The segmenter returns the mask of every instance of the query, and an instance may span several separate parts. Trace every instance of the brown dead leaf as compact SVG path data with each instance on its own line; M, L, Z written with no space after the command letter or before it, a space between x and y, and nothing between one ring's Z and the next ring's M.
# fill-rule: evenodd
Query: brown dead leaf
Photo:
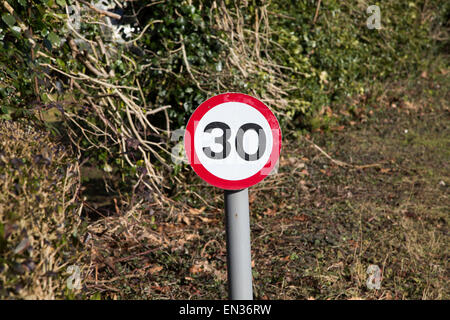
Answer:
M295 167L295 169L301 169L305 167L305 163L300 163L302 162L298 163Z
M359 243L351 239L352 240L348 240L349 245L354 248L358 248L359 247Z
M298 216L294 216L294 218L293 219L297 221L301 221L302 222L310 220L308 219L310 218L306 215L302 214Z
M402 103L402 108L409 109L409 110L418 111L419 107L418 105L408 101L406 101Z
M161 293L165 293L170 291L170 287L166 286L160 287L162 286L157 285L156 286L152 286L151 288L156 291Z
M185 236L185 240L188 241L195 240L193 239L198 239L201 237L197 234L186 234Z
M289 157L288 159L288 163L291 165L293 165L299 160L295 157Z
M215 221L213 220L215 219L206 218L208 217L199 216L198 218L203 222L208 223Z
M343 109L344 110L340 110L339 113L347 117L350 117L350 113L347 111Z
M190 225L191 223L188 217L184 216L183 215L182 220L186 225Z
M156 265L148 269L147 273L151 274L152 275L158 273L162 270L163 270L163 267L159 265Z
M341 125L343 126L339 126L333 127L330 129L333 131L343 131L345 128L345 126Z
M305 175L309 175L308 171L306 170L308 169L303 169L301 172L301 174Z
M192 266L191 267L189 270L191 274L196 274L201 272L202 270L202 266L198 264L196 264Z
M200 209L192 208L189 209L189 213L193 215L197 215L203 213L205 211L206 207L201 207Z
M265 215L270 216L274 216L276 215L276 211L273 209L269 208L264 212L262 213Z
M189 270L191 274L196 274L202 272L211 272L215 270L215 268L206 260L202 261L200 261L191 266L191 267Z

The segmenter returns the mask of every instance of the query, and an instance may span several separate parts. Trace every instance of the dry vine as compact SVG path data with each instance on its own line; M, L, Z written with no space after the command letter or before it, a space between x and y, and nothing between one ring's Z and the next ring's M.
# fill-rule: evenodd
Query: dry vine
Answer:
M156 202L165 199L163 189L167 182L167 172L156 168L155 161L162 164L164 168L169 170L170 164L164 154L170 155L168 143L171 134L170 121L167 111L172 106L164 105L156 105L149 107L141 87L138 77L134 77L134 85L124 85L114 75L114 71L107 71L106 67L116 59L120 58L127 62L127 75L138 74L147 68L158 68L152 64L144 65L139 68L134 60L120 51L113 42L108 42L104 35L99 35L92 39L88 39L82 35L68 21L67 26L71 32L68 41L73 57L86 67L86 72L61 70L56 60L41 52L37 53L49 57L52 63L42 63L41 66L58 73L68 79L71 88L76 88L83 96L82 100L73 103L84 108L101 120L102 125L94 123L75 109L64 109L64 117L71 123L69 135L73 143L78 147L79 153L94 148L101 148L110 153L111 146L118 146L122 156L122 165L137 166L137 160L142 160L145 170L137 170L136 178L154 193ZM209 96L225 91L233 91L233 70L239 70L239 78L250 81L263 71L266 75L264 92L262 96L253 88L250 92L272 107L274 111L283 116L283 110L289 103L287 92L289 88L289 79L283 74L282 69L270 57L270 37L269 16L266 4L255 9L256 17L254 25L247 25L242 14L242 9L237 6L232 10L225 5L224 1L216 1L211 8L211 18L218 30L224 31L228 38L219 40L228 48L224 52L225 69L216 77L210 77L188 63L183 36L179 41L180 48L171 52L175 54L181 50L186 70L197 87ZM84 6L82 18L82 23L96 23L108 28L102 19L109 15L91 6ZM142 31L130 41L126 41L124 45L130 45L139 40L151 24L161 23L161 20L154 20L144 27ZM165 128L156 127L152 118L157 113L162 113L166 120ZM129 157L130 151L139 151L140 155L139 159ZM80 144L81 138L90 143L87 147ZM88 46L89 50L80 49L81 43ZM97 93L94 97L88 92L96 89ZM159 143L149 138L153 137L159 137ZM86 1L77 1L81 8Z

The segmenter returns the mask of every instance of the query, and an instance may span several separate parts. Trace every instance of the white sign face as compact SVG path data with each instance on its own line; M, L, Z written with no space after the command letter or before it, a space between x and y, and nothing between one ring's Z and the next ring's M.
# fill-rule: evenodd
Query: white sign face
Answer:
M262 114L256 109L244 103L238 102L226 102L215 107L207 112L202 118L197 125L194 136L195 151L201 164L212 174L220 178L228 180L241 180L252 176L262 169L269 159L273 143L273 139L270 126ZM254 127L260 129L259 135L256 130L247 130L243 133L242 140L243 151L250 155L257 153L258 148L262 151L254 161L248 161L241 157L237 151L237 136L240 128L247 124L256 124ZM212 123L222 123L229 127L228 139L226 139L225 147L230 149L225 151L228 153L226 157L211 158L209 153L203 150L209 147L214 153L218 154L223 153L223 135L228 133L217 126L210 130L204 130Z
M258 100L248 95L237 93L227 93L212 97L200 105L194 112L187 125L185 137L185 149L190 163L195 172L203 179L209 183L220 188L233 190L246 188L257 183L270 174L278 159L281 147L281 131L275 117L268 107Z

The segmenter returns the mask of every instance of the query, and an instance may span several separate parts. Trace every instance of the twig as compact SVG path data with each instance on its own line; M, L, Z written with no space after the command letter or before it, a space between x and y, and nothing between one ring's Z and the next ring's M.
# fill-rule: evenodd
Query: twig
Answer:
M268 10L268 14L273 15L277 17L283 18L296 21L296 18L291 16L275 12L269 11Z
M337 160L334 159L321 148L316 144L310 140L305 137L303 137L305 141L306 140L309 143L316 149L321 152L324 156L339 166L346 167L352 167L352 165L348 164L348 163Z
M156 113L167 109L173 107L170 105L165 105L167 106L162 106L155 109L150 110L146 112L145 111L145 116L151 115Z
M313 20L313 24L314 26L316 22L318 17L320 7L321 3L321 0L318 0L318 3L316 8L315 15Z
M134 255L129 256L121 258L114 260L114 263L121 262L123 262L135 259L138 257L145 255L146 255L155 251L160 248L158 246L157 248L153 248L136 254Z
M187 70L190 76L194 82L195 82L197 87L202 91L207 93L207 91L202 88L201 87L198 81L196 80L191 71L189 63L187 59L187 56L184 43L184 39L182 35L181 38L181 46L183 57L184 62Z
M378 167L385 163L386 163L386 161L379 163L370 164L362 165L354 165L338 160L334 159L315 143L305 137L302 138L309 143L316 149L332 162L339 166L343 167L347 167L359 169L363 169L371 167Z
M104 280L87 280L86 283L93 283L103 285L101 284L110 283L119 280L125 279L136 278L141 278L142 276L143 275L129 274L127 275L122 275L114 277L110 279Z
M120 290L106 285L104 284L100 284L98 285L86 285L87 288L92 288L99 289L103 291L107 291L108 290L116 292L121 292Z
M147 29L152 25L156 23L161 23L164 21L162 20L153 20L145 26L141 33L135 38L125 42L125 44L130 44L134 42L139 40L144 34Z
M26 25L19 16L15 13L13 8L11 6L6 0L2 0L2 3L6 10L13 16L24 33L29 42L31 43L33 48L35 47L36 43L32 37L32 35L31 28ZM29 30L29 32L26 31Z
M76 0L79 2L87 6L92 10L102 15L105 15L111 18L119 20L121 19L121 16L117 14L107 11L100 9L91 4L86 1L82 0Z
M200 254L201 257L205 257L205 251L208 246L212 243L214 242L219 245L220 251L223 251L223 248L221 244L215 239L212 239L208 241L203 247Z

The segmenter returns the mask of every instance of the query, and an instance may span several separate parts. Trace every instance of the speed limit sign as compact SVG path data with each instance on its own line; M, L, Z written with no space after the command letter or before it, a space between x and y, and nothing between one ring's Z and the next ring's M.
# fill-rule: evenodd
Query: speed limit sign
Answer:
M204 180L210 184L226 190L238 190L247 188L261 181L272 171L278 160L281 148L281 131L277 119L267 106L256 98L240 93L224 93L213 97L202 103L193 113L187 125L184 142L187 157L194 171Z
M277 119L267 106L256 98L240 93L226 93L212 97L201 104L194 112L188 122L184 141L187 158L193 169L202 179L214 186L224 189L224 200L226 220L227 250L227 263L229 286L229 297L234 300L248 300L253 298L252 284L250 229L250 221L248 197L248 188L264 179L274 168L279 158L281 147L281 131Z

